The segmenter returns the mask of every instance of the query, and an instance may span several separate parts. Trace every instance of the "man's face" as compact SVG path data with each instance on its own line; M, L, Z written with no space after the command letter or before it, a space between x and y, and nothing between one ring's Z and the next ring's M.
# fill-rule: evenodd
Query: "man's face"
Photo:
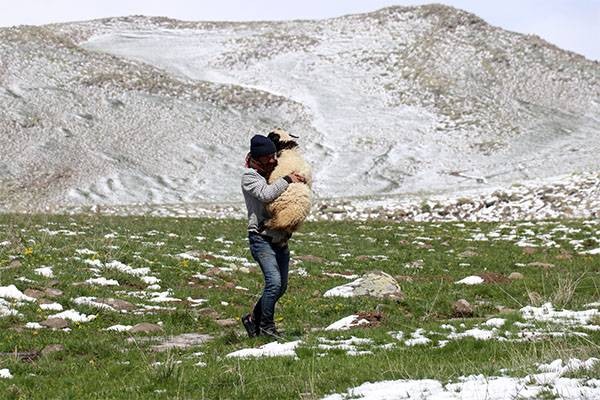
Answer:
M261 165L266 172L272 172L277 165L277 157L275 153L274 154L257 157L256 161Z

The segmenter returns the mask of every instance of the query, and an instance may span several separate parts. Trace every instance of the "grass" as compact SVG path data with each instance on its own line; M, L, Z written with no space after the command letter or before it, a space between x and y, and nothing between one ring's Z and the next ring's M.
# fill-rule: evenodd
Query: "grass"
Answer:
M302 339L296 358L286 357L251 359L226 358L229 352L265 344L266 338L245 338L242 327L221 328L214 318L236 318L248 311L262 289L262 277L248 252L244 221L226 220L83 216L44 216L0 215L0 286L16 285L20 290L53 287L64 292L55 301L86 314L98 315L92 322L71 324L71 332L24 329L25 322L39 322L56 311L44 311L35 303L26 303L16 309L23 315L0 317L0 352L38 351L50 344L62 344L65 349L26 363L8 355L0 356L0 368L9 368L14 379L0 379L0 391L6 399L234 399L245 398L316 399L370 381L427 378L447 381L471 374L500 375L503 369L510 375L523 376L536 371L536 364L575 357L583 359L599 354L600 332L535 323L540 330L584 331L588 336L547 337L530 341L484 341L468 338L450 341L444 348L435 347L449 333L440 326L445 323L463 330L478 326L493 316L507 319L501 334L514 339L520 330L512 322L525 322L518 309L531 303L532 292L541 303L551 301L558 307L581 311L585 304L600 300L598 256L581 255L579 251L598 247L598 227L581 221L549 221L538 223L441 223L331 222L307 223L291 242L292 258L309 255L317 257L293 263L288 292L278 304L277 315L288 340ZM349 281L343 278L326 276L323 272L362 274L376 269L397 277L406 296L402 301L368 298L323 298L324 291ZM97 259L104 263L117 260L134 268L150 267L153 276L160 278L161 291L172 290L171 296L185 301L155 304L133 295L148 286L139 278L113 269L100 270L102 277L119 280L120 286L91 286L80 283L94 276L83 259ZM132 325L142 322L161 323L166 335L195 332L211 334L215 339L198 347L154 353L140 335L102 330L115 324ZM138 304L151 304L175 308L144 314L111 312L73 303L79 296L112 297ZM317 330L353 313L378 309L384 316L381 326L341 332ZM341 350L319 350L319 338L337 339L353 336L372 339L374 344L358 346L373 353L354 357ZM493 272L504 278L515 271L521 272L525 279L468 286L453 283L467 276ZM402 331L407 339L417 328L423 328L433 344L408 348L388 333ZM473 318L453 318L452 304L462 297L475 306ZM55 278L44 278L33 271L43 265L53 267ZM207 298L207 304L194 308L185 298ZM174 255L194 251L200 260L184 260ZM523 237L538 247L523 247L516 245ZM422 268L406 268L406 264L422 259ZM194 279L196 273L209 274L212 280ZM533 262L553 264L547 268L526 265ZM91 249L95 255L78 254L77 249ZM305 278L295 273L301 267L309 273ZM14 258L22 265L8 268ZM250 273L236 270L245 265ZM393 342L393 347L380 347Z

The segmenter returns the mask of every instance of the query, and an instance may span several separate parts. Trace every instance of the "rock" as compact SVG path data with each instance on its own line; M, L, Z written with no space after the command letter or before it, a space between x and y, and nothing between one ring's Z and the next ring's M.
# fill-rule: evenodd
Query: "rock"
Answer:
M215 320L215 323L221 327L224 327L222 328L237 326L239 323L239 321L235 319L230 318L228 319L219 319Z
M366 255L359 255L354 258L358 261L369 261L370 259L370 257Z
M70 323L66 320L61 318L49 318L44 321L40 322L41 325L49 328L56 329L63 329L68 327Z
M354 281L344 285L331 289L324 294L324 297L341 296L341 297L364 296L370 296L380 298L387 298L402 299L404 296L398 283L393 277L382 271L374 271L366 274Z
M516 280L520 280L524 279L524 275L522 273L518 272L513 272L508 276L508 280L509 279L513 281Z
M9 263L8 268L17 268L21 267L22 263L20 260L16 259L14 259Z
M503 306L499 305L501 306L496 306L496 310L497 309L499 313L504 314L510 314L516 312L516 310L508 307Z
M224 283L223 288L230 289L234 289L236 286L236 284L232 282L225 282L225 285Z
M489 197L485 199L484 202L485 207L490 207L495 204L498 200L497 198L493 197Z
M198 314L212 319L220 319L220 315L218 312L211 308L203 308L198 310Z
M198 346L213 338L212 336L206 334L190 333L186 333L171 337L165 339L159 344L152 346L151 349L156 352L160 352L172 349L181 349L188 348L194 346Z
M54 298L59 297L63 295L63 293L61 290L53 288L46 288L44 291L44 292L47 297Z
M561 249L559 254L555 257L558 260L568 260L572 259L573 256L572 255L569 251L562 249Z
M46 356L52 353L60 352L65 350L64 345L60 344L52 344L45 346L41 351L41 355Z
M525 246L527 247L523 247L522 252L525 254L530 255L536 253L538 251L537 248L533 247Z
M459 299L454 303L452 307L453 311L453 316L458 317L471 317L473 314L473 309L469 302L464 299Z
M36 289L32 289L28 288L23 293L27 296L35 298L40 298L44 296L45 295L44 292L41 291Z
M297 261L298 260L309 262L320 263L325 263L327 260L321 257L312 255L302 255L300 256L296 256L294 257Z
M150 323L140 323L135 325L131 328L129 332L134 333L151 333L162 332L163 328L159 325Z
M478 255L475 251L469 250L467 250L463 252L459 254L458 253L458 257L463 258L473 257Z
M106 298L108 299L97 299L96 301L99 303L105 304L110 306L117 310L122 311L122 310L126 311L130 311L136 309L136 306L130 302L118 299L110 298Z
M217 276L222 273L222 270L216 267L213 267L209 269L204 273L207 276Z
M550 263L536 262L532 262L527 264L527 266L533 267L537 267L547 270L555 267L555 265Z

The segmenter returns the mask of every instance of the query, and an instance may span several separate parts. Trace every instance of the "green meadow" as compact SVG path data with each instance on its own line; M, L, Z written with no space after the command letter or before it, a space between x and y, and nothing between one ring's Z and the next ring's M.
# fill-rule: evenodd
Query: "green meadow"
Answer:
M244 220L228 220L87 216L43 216L1 215L0 220L0 288L15 285L20 292L35 290L42 294L33 302L5 298L5 315L0 317L0 369L9 369L12 379L0 379L0 397L4 399L317 399L368 382L402 379L434 379L447 383L472 374L522 376L535 372L537 364L574 358L584 359L600 355L600 331L580 325L527 319L520 309L551 303L555 310L583 311L600 308L600 263L600 256L591 251L600 247L600 223L578 220L531 222L476 223L391 223L383 221L307 222L290 242L292 257L288 291L277 305L278 326L283 332L282 344L299 341L290 356L238 358L226 356L235 351L263 346L270 341L263 337L248 339L240 323L231 322L250 310L262 290L262 274L248 251ZM342 275L359 276L371 271L382 271L396 278L404 295L403 299L360 297L323 297L325 291L353 280ZM91 318L88 322L68 321L68 329L32 328L27 323L40 323L60 311L41 308L42 304L57 304ZM213 339L191 347L157 351L152 347L169 337L189 333L208 334ZM378 316L370 325L337 332L323 329L342 318L360 313ZM124 312L75 301L83 298L124 300L135 307ZM148 333L106 330L114 325L132 326L142 323L156 324L162 330ZM486 322L495 317L505 320L486 340L459 333L493 329ZM460 316L452 305L461 298L470 303L473 312ZM116 261L161 281L146 282L140 273L109 267ZM469 275L485 278L482 284L468 285L455 283ZM574 373L574 377L599 377L599 364L592 370ZM368 339L349 346L323 346L353 338ZM85 282L96 277L119 282L106 286ZM411 345L407 340L425 336L427 343ZM51 267L52 276L44 276L35 269ZM57 352L42 352L50 345L60 345ZM600 326L598 314L586 324ZM46 289L56 289L51 297Z

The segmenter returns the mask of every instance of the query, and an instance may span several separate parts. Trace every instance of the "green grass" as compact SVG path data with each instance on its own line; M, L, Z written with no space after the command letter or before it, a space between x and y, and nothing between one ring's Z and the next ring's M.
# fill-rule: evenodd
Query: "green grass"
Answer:
M23 317L0 317L0 352L40 350L50 344L62 344L66 349L27 363L10 356L0 356L0 368L9 368L14 379L0 379L2 399L238 399L242 398L303 399L319 398L370 381L423 378L450 380L470 374L500 375L502 368L519 377L534 372L537 363L574 357L586 359L599 353L600 333L573 328L568 330L587 332L587 337L569 336L522 342L481 341L470 338L452 341L442 348L434 347L449 332L439 327L446 323L464 330L499 316L508 320L502 330L517 334L513 321L524 321L518 309L529 304L533 292L541 302L551 301L558 308L581 310L585 304L600 300L599 256L580 255L579 251L598 247L598 226L578 221L550 221L539 223L440 223L332 222L307 223L291 242L292 256L314 255L326 260L296 262L291 268L289 289L276 308L280 324L290 341L300 337L304 343L296 350L297 358L283 357L252 359L225 358L231 352L268 343L264 338L247 339L241 327L220 328L209 314L210 309L221 318L236 318L248 311L262 289L262 276L257 266L249 266L250 273L238 271L211 274L212 280L193 279L195 273L207 273L209 263L216 267L242 267L241 257L252 262L247 245L244 221L228 220L83 216L79 217L0 215L0 242L11 242L0 247L0 286L16 285L20 290L53 287L64 291L55 301L86 314L97 314L95 321L71 325L71 332L24 329L25 322L40 322L55 311L42 311L35 302L17 308ZM207 298L207 304L193 308L187 301L156 304L176 309L143 315L112 312L74 304L73 299L81 296L112 297L138 304L153 304L130 294L148 286L139 278L114 270L101 270L102 277L119 280L119 287L103 287L80 284L94 275L82 260L94 258L106 263L115 259L134 268L149 267L160 280L161 292L171 288L174 298ZM348 282L345 278L325 276L323 272L363 273L379 269L398 278L406 297L402 301L368 298L323 298L324 291ZM164 335L195 332L211 334L215 339L196 348L158 353L151 351L149 342L126 340L140 335L102 331L113 324L132 325L141 322L163 323ZM384 316L382 326L341 332L316 331L355 312L381 310ZM318 349L318 338L348 338L352 336L372 339L374 344L359 347L373 353L354 357L341 350L325 351ZM453 284L466 276L492 272L506 276L514 271L522 272L524 280L470 286ZM421 327L433 341L432 345L407 347L388 333L403 330L405 338ZM453 319L452 303L463 297L476 307L472 318ZM200 261L187 261L173 256L190 250L206 254ZM42 265L53 266L55 278L44 278L33 272ZM515 244L525 236L539 246L528 250ZM526 265L534 261L555 265L547 269ZM550 331L568 329L537 323L538 328ZM474 234L485 235L495 231L487 241L472 240ZM423 260L421 269L404 267L415 260ZM77 248L96 251L94 256L76 254ZM292 273L302 267L310 274L306 278ZM22 262L19 267L7 268L14 258ZM213 255L237 256L233 262ZM499 306L510 310L500 316ZM395 342L391 349L378 346ZM32 283L18 281L20 277L31 279ZM473 255L460 257L467 250ZM493 240L499 235L508 240Z

